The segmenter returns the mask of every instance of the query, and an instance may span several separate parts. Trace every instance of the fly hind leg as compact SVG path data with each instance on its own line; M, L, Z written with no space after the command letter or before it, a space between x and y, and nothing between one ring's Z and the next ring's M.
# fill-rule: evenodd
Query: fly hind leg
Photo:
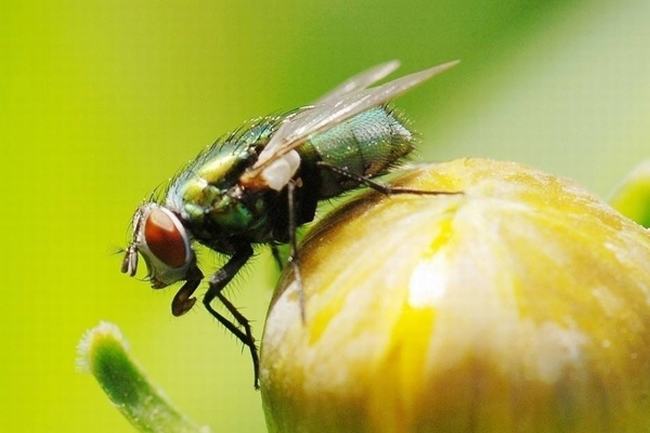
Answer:
M299 304L302 323L304 324L306 320L305 305L305 297L300 268L300 262L298 253L296 232L297 226L295 195L296 184L294 180L291 180L287 186L289 233L290 253L288 261L292 268L295 284L297 285L299 293Z
M353 173L345 169L320 161L317 165L334 173L355 181L381 193L387 195L405 194L426 195L454 195L463 194L463 192L457 191L433 191L399 187L395 187L377 182L367 177Z
M245 245L238 250L223 267L216 272L211 278L209 283L209 287L203 299L203 304L210 314L214 317L223 325L245 345L249 348L254 370L254 388L259 389L259 359L257 349L250 324L247 318L237 310L235 306L221 293L223 289L231 280L252 255L253 251L250 245ZM236 325L214 309L211 303L216 297L228 310L239 326Z

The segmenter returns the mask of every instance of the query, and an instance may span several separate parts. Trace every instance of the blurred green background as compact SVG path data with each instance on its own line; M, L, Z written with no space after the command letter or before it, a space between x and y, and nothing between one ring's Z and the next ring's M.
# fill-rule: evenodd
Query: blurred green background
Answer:
M271 3L210 1L73 1L21 2L4 0L0 5L0 127L5 278L2 293L0 380L1 430L11 432L129 432L131 428L109 404L91 377L74 371L75 346L83 331L103 318L119 324L131 342L134 354L177 405L198 422L211 424L217 432L260 432L265 431L259 393L252 390L250 360L231 337L200 308L177 320L168 311L174 289L157 292L119 273L120 257L112 253L127 240L127 224L137 204L202 147L248 118L305 104L352 74L390 58L403 60L402 74L458 57L463 64L401 99L397 105L408 113L425 139L418 160L443 160L466 156L487 156L525 162L548 171L574 178L604 198L631 167L650 153L650 1L427 0L404 2L323 0L309 3L285 0ZM265 252L239 277L229 295L252 317L259 336L275 276ZM220 260L203 253L202 264L214 268Z

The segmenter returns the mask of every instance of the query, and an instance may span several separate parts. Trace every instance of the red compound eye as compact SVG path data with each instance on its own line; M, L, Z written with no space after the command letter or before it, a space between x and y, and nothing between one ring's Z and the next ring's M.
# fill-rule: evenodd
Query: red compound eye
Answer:
M186 255L186 249L185 240L183 236L168 213L161 209L154 208L149 214L145 223L144 232L144 236L147 246L154 255L165 264L173 268L177 268L185 265Z

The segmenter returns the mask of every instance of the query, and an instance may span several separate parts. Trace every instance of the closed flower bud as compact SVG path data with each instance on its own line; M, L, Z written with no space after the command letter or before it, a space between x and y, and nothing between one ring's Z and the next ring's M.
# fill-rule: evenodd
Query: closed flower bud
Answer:
M641 432L650 430L650 232L623 216L574 183L513 163L469 159L411 169L391 184L421 190L462 191L460 195L430 195L365 193L326 218L309 233L300 251L305 300L305 322L301 320L299 289L289 271L277 290L267 318L262 347L262 394L270 432L371 432L518 433L535 432Z

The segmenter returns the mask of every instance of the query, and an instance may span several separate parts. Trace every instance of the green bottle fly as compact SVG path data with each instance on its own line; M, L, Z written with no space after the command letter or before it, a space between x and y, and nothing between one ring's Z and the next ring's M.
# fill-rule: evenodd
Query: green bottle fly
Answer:
M388 194L451 194L447 192L408 190L388 187L372 179L386 173L414 149L415 135L387 103L418 84L454 66L458 62L451 62L399 78L379 86L369 87L395 70L400 64L395 61L377 66L351 78L312 104L280 116L270 116L255 120L205 149L174 178L161 199L146 203L138 208L132 220L133 238L126 250L122 271L132 276L136 273L139 253L145 261L152 287L158 289L180 281L185 281L172 301L172 314L178 317L190 310L197 301L193 294L203 279L192 244L198 242L217 252L231 256L226 264L208 279L208 289L202 300L206 309L249 348L253 362L255 387L258 383L258 355L249 322L223 294L223 289L253 254L253 244L266 244L274 248L288 242L291 252L288 260L301 295L302 317L306 319L295 233L297 227L313 220L318 202L361 186L367 186ZM216 311L211 304L216 299L225 306L233 320Z

